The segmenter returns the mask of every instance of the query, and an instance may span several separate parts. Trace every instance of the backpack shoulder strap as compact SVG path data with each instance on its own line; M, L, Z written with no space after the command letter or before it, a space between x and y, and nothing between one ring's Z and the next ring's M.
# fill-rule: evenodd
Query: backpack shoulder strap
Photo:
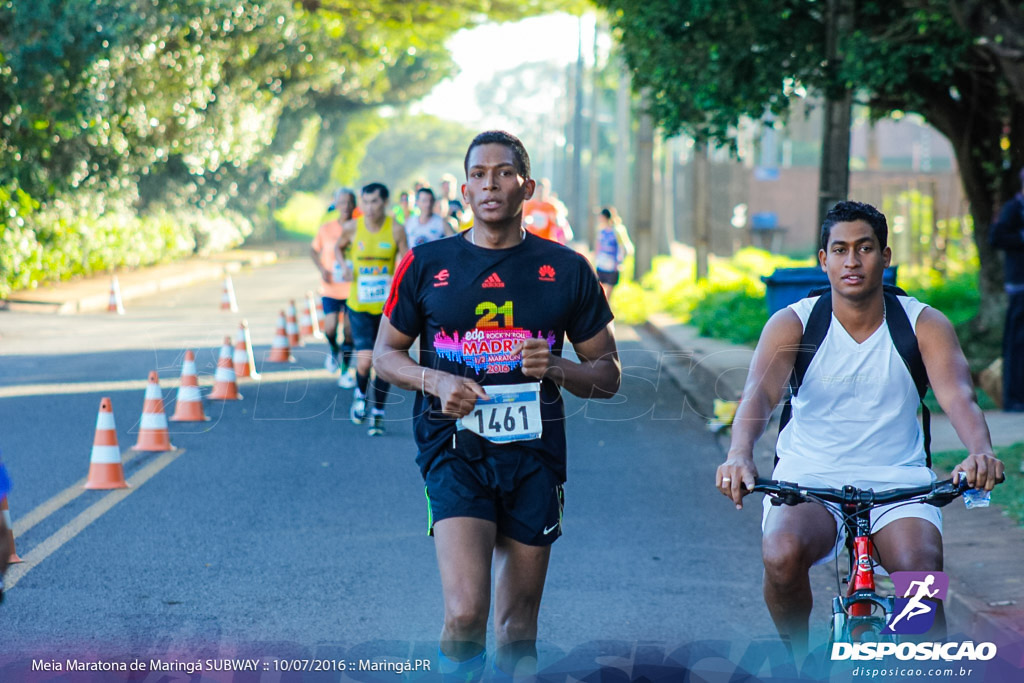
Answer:
M806 323L794 363L794 369L790 379L790 395L783 406L780 418L779 433L788 424L792 415L792 397L797 395L811 361L823 342L830 326L832 315L832 303L830 291L826 287L824 293L820 290L812 290L808 296L819 296L813 307ZM778 454L774 462L778 464Z
M887 287L884 293L886 312L886 322L895 347L908 368L922 404L922 425L924 437L924 444L928 466L931 467L930 438L930 413L923 400L928 388L928 377L920 351L916 335L905 310L893 290L897 289Z
M794 371L791 383L792 394L797 395L811 361L823 342L830 326L832 315L832 304L831 293L822 293L815 303L807 320L794 364Z

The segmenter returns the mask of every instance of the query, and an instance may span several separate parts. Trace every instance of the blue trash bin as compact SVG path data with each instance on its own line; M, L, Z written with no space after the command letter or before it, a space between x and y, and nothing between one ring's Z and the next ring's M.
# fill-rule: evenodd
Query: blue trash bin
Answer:
M778 268L770 276L762 276L762 280L766 285L766 301L769 316L806 296L814 288L830 286L827 276L818 266L807 268ZM891 266L883 273L883 284L895 285L898 266Z

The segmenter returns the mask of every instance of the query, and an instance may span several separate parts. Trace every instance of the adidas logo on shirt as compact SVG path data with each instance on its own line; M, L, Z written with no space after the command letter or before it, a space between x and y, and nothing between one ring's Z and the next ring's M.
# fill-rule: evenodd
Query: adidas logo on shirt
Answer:
M504 288L505 286L504 282L499 277L495 271L483 281L482 286L484 288Z

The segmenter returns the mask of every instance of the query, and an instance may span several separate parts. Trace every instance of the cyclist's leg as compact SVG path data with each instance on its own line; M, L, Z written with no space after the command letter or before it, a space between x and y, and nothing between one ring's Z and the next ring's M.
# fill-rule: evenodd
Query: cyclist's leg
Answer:
M551 545L533 547L499 534L495 555L495 620L496 642L496 668L512 675L520 662L529 669L535 669L537 656L536 645L538 615L548 566Z
M879 561L887 572L902 571L941 571L943 567L942 533L930 520L914 517L904 517L892 521L872 534ZM945 636L946 629L942 602L938 600L934 625L927 635L927 640L940 639Z
M827 555L835 545L837 534L836 518L824 507L812 503L793 506L778 506L770 509L765 520L762 550L765 571L763 584L764 598L780 636L789 643L796 655L806 653L808 640L808 622L813 600L808 572L813 564Z

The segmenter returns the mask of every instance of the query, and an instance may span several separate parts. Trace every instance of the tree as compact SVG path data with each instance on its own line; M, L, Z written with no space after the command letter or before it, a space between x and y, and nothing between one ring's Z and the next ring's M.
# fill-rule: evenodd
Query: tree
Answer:
M359 168L359 176L366 180L384 180L394 184L394 190L411 189L415 178L425 177L436 192L440 188L436 185L441 173L453 173L458 178L463 178L462 170L465 150L476 131L472 130L461 124L442 120L430 115L402 115L387 121L387 127L382 129L369 143Z
M1015 173L1024 163L1024 50L1024 6L1019 2L986 2L982 0L865 0L856 3L852 30L840 39L841 63L827 69L823 4L815 0L597 0L612 11L610 16L622 43L636 89L651 88L652 114L668 135L685 132L697 138L734 146L735 127L742 117L759 119L767 112L784 119L794 90L802 85L828 94L852 87L858 101L869 105L877 118L895 111L916 111L952 142L965 192L970 201L981 267L978 279L983 301L975 324L980 332L1000 326L1002 272L998 255L988 246L987 233L996 208L1016 190Z
M421 97L454 69L445 40L460 29L488 21L513 19L580 4L580 0L497 0L483 4L469 0L12 0L0 4L0 246L15 251L0 259L0 295L7 286L25 286L37 280L35 276L12 277L28 259L36 259L33 272L45 276L49 267L40 257L72 233L81 233L90 222L121 212L123 216L159 215L161 225L174 225L176 214L215 217L218 211L230 214L231 222L270 224L271 205L293 189L321 188L337 155L340 131L365 120L361 113L384 105L402 105ZM130 248L132 226L124 222L121 254ZM86 234L72 234L81 248L90 240ZM55 265L54 277L66 277L72 273ZM120 262L116 259L96 262L107 268ZM61 214L37 219L40 211Z

